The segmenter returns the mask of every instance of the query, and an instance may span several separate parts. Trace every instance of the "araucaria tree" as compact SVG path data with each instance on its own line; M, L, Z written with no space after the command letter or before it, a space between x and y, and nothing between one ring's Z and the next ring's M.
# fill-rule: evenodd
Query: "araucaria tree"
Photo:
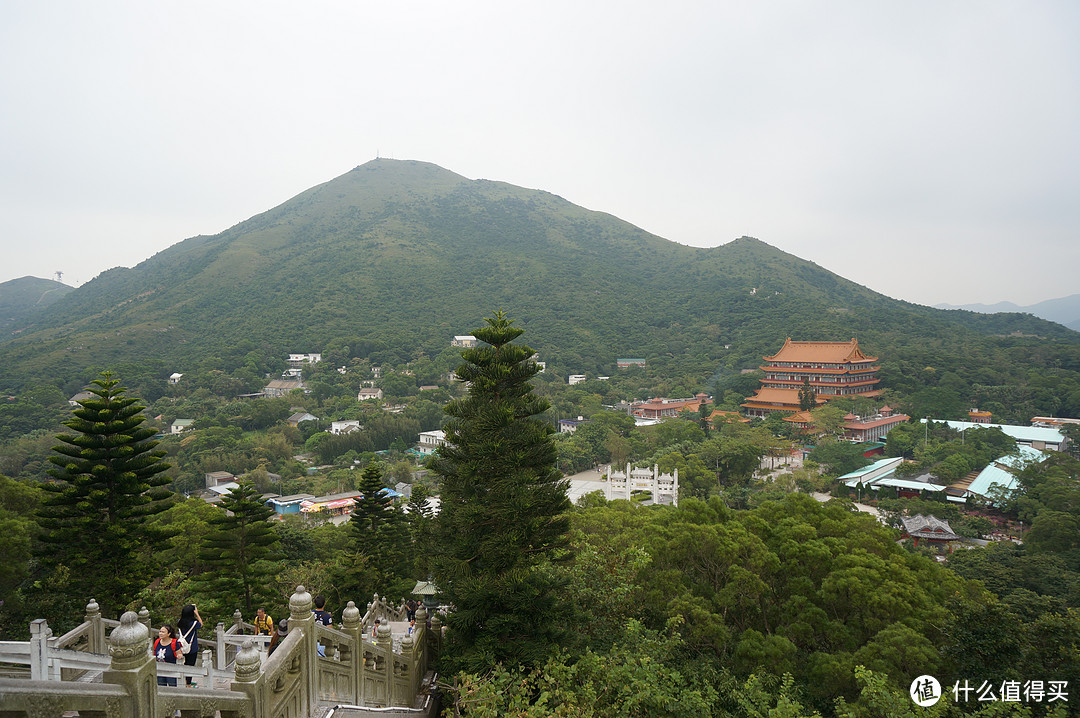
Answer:
M461 352L465 363L456 370L456 377L470 387L466 397L452 401L444 410L453 418L444 426L448 445L441 447L430 465L442 481L440 512L436 522L435 584L454 608L448 619L448 641L443 670L481 672L496 664L534 666L541 664L564 636L567 609L558 596L559 585L545 564L566 546L569 524L566 485L558 468L551 424L538 417L550 405L533 394L529 381L539 370L530 347L511 343L524 332L498 311L474 335L484 344Z
M411 575L409 556L411 541L406 516L393 505L393 500L385 490L382 472L378 464L372 462L364 470L357 488L362 494L354 506L349 523L349 544L338 571L331 577L341 600L351 599L358 602L374 593L384 594L395 599L410 590L415 582Z
M43 486L50 493L39 512L45 549L43 564L65 568L68 592L81 601L94 597L107 613L118 613L147 581L153 549L165 538L150 528L146 519L171 505L164 451L156 449L155 432L142 426L144 406L136 399L125 395L126 389L109 373L104 373L86 389L94 396L81 400L71 419L63 423L74 432L56 436L61 443L48 459L55 467L48 472L56 481Z
M281 557L278 547L279 538L269 521L274 512L262 500L252 481L244 479L230 492L223 496L220 505L223 511L211 521L214 529L204 540L200 557L207 566L207 571L200 575L199 579L203 592L221 602L223 609L239 607L249 616L260 602L277 600L269 581L281 569L277 562Z

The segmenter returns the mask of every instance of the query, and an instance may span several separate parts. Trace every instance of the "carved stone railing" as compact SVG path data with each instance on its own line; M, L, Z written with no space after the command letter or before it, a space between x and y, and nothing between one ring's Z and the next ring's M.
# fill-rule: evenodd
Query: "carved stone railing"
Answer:
M428 630L426 608L418 607L414 632L392 636L389 621L404 619L404 609L388 605L376 596L363 617L352 601L344 610L340 629L315 622L310 594L300 585L290 599L289 631L266 660L256 641L269 637L239 635L245 627L237 613L234 617L234 631L226 631L219 623L214 661L205 651L202 666L160 663L150 654L151 633L147 611L125 613L119 622L105 622L88 607L88 619L82 626L56 639L43 619L31 624L31 642L0 644L0 662L29 663L31 679L0 678L0 714L33 718L58 716L74 710L84 718L173 717L178 710L183 718L200 718L219 715L223 718L303 718L314 714L319 705L338 704L377 708L430 709L431 703L420 696L431 650L439 649L442 631L438 617L433 617ZM100 672L102 684L75 682L64 678L91 671ZM236 650L231 672L218 666L221 657ZM156 685L159 676L176 678L178 687ZM197 676L198 688L184 688L184 676ZM375 637L370 630L376 617L383 619ZM109 657L87 650L102 645ZM104 626L114 628L105 640ZM318 655L320 643L326 656Z

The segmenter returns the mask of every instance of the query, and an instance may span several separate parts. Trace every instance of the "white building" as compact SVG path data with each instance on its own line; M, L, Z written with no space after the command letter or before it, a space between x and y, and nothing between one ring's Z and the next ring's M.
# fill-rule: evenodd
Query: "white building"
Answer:
M361 429L359 420L338 420L331 423L330 433L338 435Z
M572 385L586 381L586 375L582 374L574 374L568 376L568 384Z
M305 363L319 363L321 360L321 353L290 353L287 362L290 366L297 367Z
M421 455L426 456L432 454L438 448L447 444L445 432L441 430L433 430L419 433L418 451Z
M473 348L478 345L478 341L475 336L469 335L455 335L451 343L451 347L468 348Z
M177 384L184 374L181 373L174 373L169 376L168 383L173 385Z
M179 434L190 428L194 421L193 419L177 419L170 425L170 434Z
M672 474L660 474L657 464L650 468L634 468L628 463L625 471L615 471L610 465L600 470L608 475L606 494L607 500L620 499L630 500L634 491L646 491L651 492L654 504L666 504L678 506L678 469Z
M384 395L381 388L375 388L363 388L358 392L357 399L359 401L363 401L373 399L382 399Z
M579 416L575 419L563 419L559 420L558 425L559 433L566 433L571 434L575 432L579 425L587 421L581 416Z

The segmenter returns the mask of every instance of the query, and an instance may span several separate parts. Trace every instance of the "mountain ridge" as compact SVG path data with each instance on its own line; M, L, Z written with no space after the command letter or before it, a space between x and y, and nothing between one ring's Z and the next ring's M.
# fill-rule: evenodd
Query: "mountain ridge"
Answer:
M345 337L407 357L444 351L451 336L468 332L494 309L502 308L529 330L529 342L557 367L575 371L610 373L616 356L651 354L658 362L687 363L711 373L718 364L732 369L752 367L788 335L844 340L865 335L899 347L926 331L961 337L1017 333L1073 344L1080 335L1027 315L957 315L892 299L754 238L744 237L714 248L687 247L649 233L607 213L582 208L554 194L491 180L471 180L427 162L379 159L368 162L214 235L187 238L134 266L106 271L35 317L18 336L0 344L0 355L16 384L34 376L85 377L88 369L148 358L169 364L171 371L216 359L224 371L242 361L241 349L270 354L317 348Z
M1003 312L1026 313L1060 324L1076 331L1080 331L1080 294L1074 294L1068 296L1046 300L1032 305L1021 306L1011 302L1005 301L989 305L979 303L959 305L943 304L936 304L935 308L950 310L962 309L979 313L999 313Z
M0 283L0 333L6 333L29 321L47 307L75 289L58 281L30 276L25 276Z

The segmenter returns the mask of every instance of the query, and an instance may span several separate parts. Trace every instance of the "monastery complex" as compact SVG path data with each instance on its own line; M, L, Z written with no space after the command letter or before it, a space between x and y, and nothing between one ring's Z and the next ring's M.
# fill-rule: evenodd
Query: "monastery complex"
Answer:
M880 395L878 373L881 367L875 363L879 357L863 355L855 338L848 342L794 341L789 337L775 355L762 357L766 363L760 367L765 374L757 393L741 405L749 416L764 417L773 412L795 413L800 410L799 392L807 379L819 405L831 399L861 397L871 398Z

